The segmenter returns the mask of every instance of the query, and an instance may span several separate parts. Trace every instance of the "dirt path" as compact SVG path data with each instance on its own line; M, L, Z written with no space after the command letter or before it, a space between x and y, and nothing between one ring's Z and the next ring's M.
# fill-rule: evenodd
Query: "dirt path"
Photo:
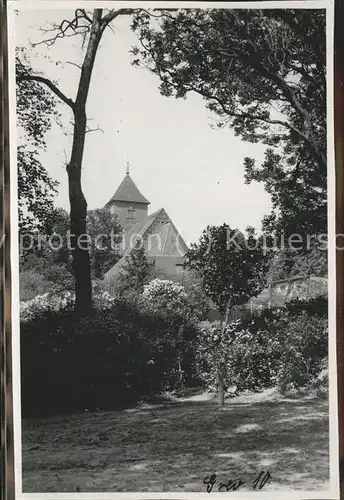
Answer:
M23 492L128 491L205 491L203 480L205 476L216 472L218 480L225 482L240 479L244 482L239 491L252 491L252 482L262 470L271 472L272 478L263 488L270 491L285 489L327 489L329 473L328 446L328 413L327 402L314 399L245 402L239 398L228 401L223 409L218 408L215 401L203 396L203 400L191 399L166 404L146 406L130 410L88 413L37 420L23 421Z

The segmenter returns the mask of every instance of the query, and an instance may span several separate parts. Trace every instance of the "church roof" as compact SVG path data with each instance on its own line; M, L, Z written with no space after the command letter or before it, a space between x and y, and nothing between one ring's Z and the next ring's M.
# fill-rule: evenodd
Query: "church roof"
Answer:
M139 222L130 228L125 237L125 248L122 256L116 264L105 273L107 277L113 276L119 273L123 264L126 262L126 259L130 254L138 238L144 238L153 224L156 222L160 215L163 215L168 218L169 222L178 234L179 234L163 207L147 217L144 222ZM162 261L178 264L182 263L184 260L182 256L154 256L153 259L158 259L159 263L164 262ZM185 254L188 250L188 246L180 236L180 242ZM160 257L166 257L163 259Z
M130 176L128 172L115 193L106 205L107 206L117 201L138 203L147 204L151 204L140 192Z

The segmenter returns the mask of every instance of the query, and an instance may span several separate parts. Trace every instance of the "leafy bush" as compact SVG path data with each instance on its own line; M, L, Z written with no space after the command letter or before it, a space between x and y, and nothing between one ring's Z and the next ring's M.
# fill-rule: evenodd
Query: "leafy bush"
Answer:
M205 316L208 309L208 304L198 288L196 284L189 283L187 288L183 285L170 280L165 280L157 278L144 285L144 290L142 296L142 306L153 313L166 314L173 314L183 318L197 320Z
M205 319L211 305L203 291L201 285L194 276L190 276L186 275L183 284L167 279L156 278L152 279L146 284L142 283L142 290L134 286L130 286L123 287L123 279L118 276L110 276L105 279L94 282L96 292L106 291L114 297L122 297L133 303L140 303L140 307L161 312L164 310L171 311L178 314L191 316L195 319ZM187 274L191 275L191 271Z
M199 375L205 385L215 389L220 372L224 378L225 389L235 385L238 391L247 390L259 390L278 385L282 391L301 387L311 383L321 370L321 364L327 353L327 318L308 314L304 310L295 315L285 310L267 310L262 313L234 322L227 327L226 331L222 333L218 324L203 323L197 349L197 363Z
M31 300L38 295L43 293L47 293L53 287L53 282L48 280L40 274L33 270L27 270L20 273L20 299L23 301L27 301Z
M277 383L282 390L295 389L308 385L320 373L323 360L327 353L328 341L327 320L316 316L310 316L305 313L303 313L293 319L292 318L282 326L279 336L280 337L281 353L277 378Z
M20 318L23 323L36 320L37 321L41 317L50 312L61 313L72 311L74 307L75 299L75 294L69 291L59 292L46 292L45 294L36 296L31 300L24 302L24 301L20 303ZM116 302L116 299L107 292L103 291L94 294L93 298L94 300L94 305L97 310L106 310L112 308Z
M192 379L192 344L197 335L197 330L191 322L182 322L179 317L145 313L123 300L112 299L111 307L96 309L87 318L77 319L69 306L65 304L60 309L51 307L40 310L34 317L28 315L21 325L22 390L22 406L24 416L58 412L114 408L133 403L141 398L153 395L165 390L175 389L182 371L185 380Z
M157 311L163 309L171 311L177 311L180 315L185 312L189 313L190 306L188 303L188 298L185 290L182 285L172 281L156 278L148 284L144 286L143 297L144 301Z
M328 300L327 296L318 296L308 300L294 300L286 304L286 312L290 315L296 315L302 312L304 312L311 316L315 315L324 318L328 318Z
M320 371L313 379L310 384L310 389L315 391L316 395L323 397L328 397L329 389L329 370L328 357L325 357L321 362L320 367Z

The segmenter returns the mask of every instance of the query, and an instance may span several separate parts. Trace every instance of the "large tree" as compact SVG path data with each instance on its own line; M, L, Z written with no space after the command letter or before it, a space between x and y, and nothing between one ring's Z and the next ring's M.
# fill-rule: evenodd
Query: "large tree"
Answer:
M80 76L77 86L76 95L74 99L64 94L57 84L47 77L30 70L17 75L17 82L34 82L47 88L63 103L71 109L74 117L72 150L67 167L70 208L70 220L72 239L73 268L75 278L76 312L81 315L88 314L92 307L92 292L90 258L88 250L84 245L80 245L80 240L87 232L86 222L87 204L82 188L81 179L82 166L87 126L86 106L96 55L104 32L111 22L120 15L130 14L133 10L129 9L108 10L96 9L90 12L78 7L70 20L63 19L60 24L49 29L49 34L44 41L47 45L53 44L60 38L76 35L83 37L84 55L80 70Z
M270 232L304 233L326 231L326 54L325 11L320 9L233 10L225 9L182 9L173 14L167 12L157 19L146 12L140 12L135 16L133 28L138 34L142 45L133 49L133 64L142 64L159 77L161 94L183 99L191 91L203 97L207 106L219 117L218 126L230 126L244 141L265 143L268 147L263 163L258 166L253 158L244 159L246 182L261 181L272 197L273 213L264 220L264 228Z

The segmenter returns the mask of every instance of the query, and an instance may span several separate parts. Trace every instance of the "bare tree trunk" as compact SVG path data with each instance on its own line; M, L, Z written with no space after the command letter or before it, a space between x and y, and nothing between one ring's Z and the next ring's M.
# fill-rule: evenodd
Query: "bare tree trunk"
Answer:
M125 9L120 9L116 11L112 11L102 18L102 9L94 9L89 38L81 72L76 99L73 107L74 119L74 129L71 159L67 169L69 181L69 189L71 232L74 238L73 253L73 267L75 275L75 293L76 297L75 310L80 315L87 315L92 309L92 288L90 258L86 237L82 238L87 232L86 222L87 212L87 203L83 193L81 184L82 162L85 142L87 121L86 112L86 104L95 60L101 38L105 29L113 19L119 15L131 12Z
M90 267L90 259L87 245L87 241L85 237L86 229L87 203L82 190L81 179L82 161L86 128L86 114L75 112L74 138L70 163L67 167L69 189L70 211L71 241L74 277L75 277L75 310L77 314L82 316L88 314L92 308L92 287Z
M75 281L75 310L78 315L83 316L88 314L92 309L92 290L91 271L86 222L87 212L87 203L81 186L82 163L85 143L87 119L86 114L86 105L95 58L103 30L101 23L101 10L95 9L93 15L92 24L86 52L81 71L76 99L73 107L74 119L74 125L73 142L70 162L67 168L69 187L70 214L73 266Z

